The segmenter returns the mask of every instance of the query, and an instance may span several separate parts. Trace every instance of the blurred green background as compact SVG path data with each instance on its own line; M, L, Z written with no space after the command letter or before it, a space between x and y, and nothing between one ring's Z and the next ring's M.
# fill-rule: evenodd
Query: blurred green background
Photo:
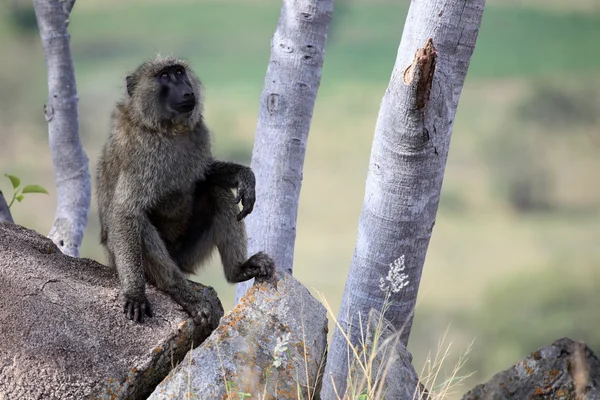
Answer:
M563 336L584 340L600 353L600 272L600 157L600 51L600 4L599 0L489 1L459 106L437 220L424 269L410 346L418 371L447 328L453 351L445 369L447 373L472 339L476 340L463 373L476 372L459 393L508 367L533 350ZM79 0L72 11L70 29L80 103L80 130L92 173L107 132L110 109L123 92L124 74L157 52L188 57L206 87L206 121L213 132L216 156L249 164L261 91L281 2L271 0L203 1ZM379 105L391 74L409 2L338 0L334 12L308 145L297 230L294 274L308 287L323 293L334 309L338 309L354 247L372 139ZM0 172L18 175L26 183L43 184L52 196L29 195L11 208L16 222L47 235L52 222L56 195L43 110L47 94L45 62L29 0L9 0L0 4ZM234 287L226 284L217 258L196 278L216 288L227 310L233 306ZM98 242L98 218L93 204L81 255L105 262ZM9 196L10 182L2 177L0 188Z

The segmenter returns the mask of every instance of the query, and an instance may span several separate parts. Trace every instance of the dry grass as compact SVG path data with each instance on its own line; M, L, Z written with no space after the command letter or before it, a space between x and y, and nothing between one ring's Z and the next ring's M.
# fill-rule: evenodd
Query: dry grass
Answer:
M318 294L327 311L328 316L339 330L348 346L348 364L347 389L336 387L331 378L338 400L381 400L385 388L385 384L392 365L397 359L394 349L398 346L403 327L384 339L384 332L389 324L383 316L389 304L387 294L382 311L373 313L369 317L376 316L373 320L368 321L369 333L364 332L361 315L357 316L361 330L358 344L353 344L348 333L340 324L333 310L323 294ZM459 375L460 370L464 367L472 347L470 344L464 353L460 355L448 376L444 376L444 371L450 354L451 342L444 348L444 344L448 331L447 329L439 344L434 358L431 362L429 356L419 377L420 382L426 390L417 385L413 394L413 400L446 400L456 393L455 389L474 373ZM382 362L375 362L378 358Z
M467 356L472 350L473 340L468 346L466 350L460 356L448 376L440 383L442 367L446 365L448 358L451 354L450 350L452 343L451 341L445 348L444 345L448 332L448 328L439 341L435 356L432 360L429 354L419 376L424 386L432 388L432 395L431 400L440 400L449 398L457 393L455 389L463 383L468 378L472 376L475 372L471 372L465 375L457 375L465 365L467 361Z
M383 316L390 303L386 299L382 312L372 312L368 325L369 334L361 330L361 336L358 344L352 344L348 335L341 327L332 308L322 293L317 293L327 311L328 316L339 329L347 343L349 352L348 365L348 391L334 387L338 400L383 400L386 379L394 362L398 360L395 350L399 344L401 329L393 334L385 337L384 331L389 328L389 324ZM444 370L448 363L452 343L444 346L448 329L440 340L433 361L428 359L419 377L422 387L418 384L411 400L448 400L459 386L473 374L459 375L464 366L471 348L470 344L447 375ZM322 375L325 359L320 364L315 382L309 382L307 350L304 344L304 361L306 382L302 385L308 389L307 397L303 397L299 377L297 377L297 400L314 400L319 394L313 390L318 386L318 379L328 379ZM221 361L223 382L227 399L256 398L260 400L272 398L273 394L267 392L267 381L261 393L247 393L236 391L236 385L227 379L220 353L218 353ZM187 398L196 398L201 394L193 393L188 375ZM302 343L307 342L304 330L304 321L302 321ZM273 359L276 360L278 356L274 350ZM363 323L359 314L359 325ZM267 369L266 376L270 376ZM376 362L377 358L382 362Z

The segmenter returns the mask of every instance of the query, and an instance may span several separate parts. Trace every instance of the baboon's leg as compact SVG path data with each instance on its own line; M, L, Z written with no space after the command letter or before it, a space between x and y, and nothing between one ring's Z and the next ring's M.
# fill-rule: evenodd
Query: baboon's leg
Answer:
M216 187L213 190L216 205L213 223L213 232L215 243L220 254L226 280L231 283L243 282L252 278L267 279L272 276L274 269L274 261L266 254L260 251L247 259L247 240L244 220L238 221L236 217L239 210L233 201L234 197L231 191Z
M212 236L212 232L205 232L197 231L198 237L194 243L193 246L185 247L180 251L175 254L175 260L181 271L185 273L192 274L198 271L198 270L203 264L209 260L215 248L214 238Z
M188 225L184 237L182 238L176 251L173 252L173 256L177 264L182 271L190 274L196 272L201 265L209 259L215 249L215 244L213 224L215 211L215 199L212 192L212 185L204 181L198 181L195 186L193 207L192 214L188 221Z
M171 257L164 243L161 239L155 227L151 224L146 224L144 231L144 239L145 253L144 268L148 281L159 289L167 293L191 316L201 324L205 324L210 320L211 310L210 302L206 300L193 284L186 279L175 262Z

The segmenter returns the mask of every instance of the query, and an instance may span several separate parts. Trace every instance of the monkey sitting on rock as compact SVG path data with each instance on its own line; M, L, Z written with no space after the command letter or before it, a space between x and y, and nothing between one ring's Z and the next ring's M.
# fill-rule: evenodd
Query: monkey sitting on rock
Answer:
M101 231L100 241L105 250L110 265L116 267L120 282L123 311L129 319L142 323L145 315L152 317L152 309L145 293L146 281L170 295L191 316L201 324L206 324L211 314L210 303L200 297L184 274L194 273L211 255L215 248L219 251L226 280L232 284L255 278L259 281L269 279L274 273L274 261L261 251L247 259L247 240L244 219L253 209L255 201L255 176L250 168L239 164L215 160L212 156L210 133L203 120L203 95L201 82L184 59L157 56L138 67L126 80L126 97L116 105L111 117L112 127L97 164L97 200ZM237 189L237 197L233 194L232 189ZM242 211L237 205L241 201Z

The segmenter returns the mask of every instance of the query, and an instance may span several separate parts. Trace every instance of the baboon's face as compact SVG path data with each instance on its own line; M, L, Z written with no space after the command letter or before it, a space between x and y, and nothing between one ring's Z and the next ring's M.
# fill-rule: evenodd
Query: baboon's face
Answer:
M173 115L183 114L188 117L197 105L196 94L184 67L177 65L173 65L163 69L156 74L155 78L159 88L159 102L167 113Z
M166 121L171 121L171 123L187 125L197 123L202 117L202 86L200 81L184 60L157 57L144 63L136 69L136 71L126 77L126 86L129 104L131 110L143 124L153 128L160 127Z

